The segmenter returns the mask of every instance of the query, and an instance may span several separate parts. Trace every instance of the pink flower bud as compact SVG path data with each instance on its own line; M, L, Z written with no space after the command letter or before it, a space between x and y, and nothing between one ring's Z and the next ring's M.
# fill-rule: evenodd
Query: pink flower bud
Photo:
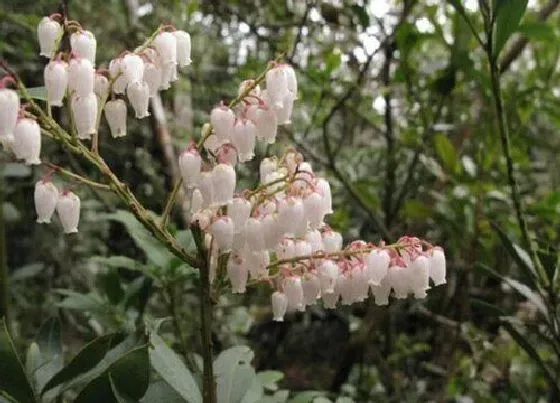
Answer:
M90 139L92 135L96 133L97 129L96 127L98 108L98 103L96 95L92 92L86 96L73 96L71 103L71 107L79 139Z
M176 40L176 48L177 62L180 67L186 67L192 63L191 56L191 39L190 34L181 30L177 30L173 32Z
M272 308L273 314L273 320L277 322L283 322L286 312L288 304L288 299L286 295L281 292L277 291L272 294L271 299Z
M446 260L445 255L443 249L439 247L434 247L432 257L429 266L429 275L433 281L435 286L441 285L446 283Z
M307 256L311 255L312 251L312 249L311 244L304 240L299 239L295 241L295 256L301 257L303 256Z
M177 65L177 40L174 34L170 32L161 32L154 38L153 44L160 57L161 63L164 65Z
M368 283L371 285L379 285L381 281L387 274L389 266L390 260L390 256L386 250L373 249L367 257L367 273Z
M222 216L217 219L211 224L210 228L210 232L213 236L216 243L218 247L221 251L226 251L230 250L232 245L233 239L233 221L227 216Z
M265 247L267 249L273 249L279 242L282 235L279 230L278 222L276 216L272 214L269 214L264 216L261 220L261 225Z
M53 20L49 17L43 17L37 27L37 32L40 48L40 55L45 57L52 58L57 49L56 50L57 41L62 37L63 33L63 28L57 21Z
M61 194L58 200L56 207L57 212L65 233L74 233L78 232L78 227L80 215L80 199L76 194L70 191L68 191Z
M230 281L232 285L232 293L237 294L245 293L248 276L248 269L245 264L240 255L236 253L232 253L228 259L227 270L227 274Z
M235 115L231 109L227 107L222 106L218 106L213 108L210 115L210 121L213 128L214 133L217 137L218 140L223 141L230 140L232 136L234 125Z
M256 133L256 128L252 121L243 119L238 119L234 126L231 138L232 143L238 151L238 158L241 163L251 160L254 156Z
M395 297L399 299L403 299L407 298L409 291L411 291L409 273L410 272L409 267L393 266L389 268L387 276L390 286L394 289Z
M192 149L188 150L184 150L179 157L179 169L185 185L187 188L191 188L195 187L199 184L201 176L201 166L202 160L200 155L196 149Z
M58 201L59 195L58 189L56 187L51 181L45 181L41 180L41 181L36 182L34 190L34 202L37 215L37 223L50 223Z
M226 205L232 201L236 185L236 174L234 168L230 165L221 163L215 166L212 171L213 191L213 204L216 206Z
M321 263L317 268L317 273L320 283L323 296L326 294L330 294L334 293L335 286L339 275L339 269L337 265L334 261L328 259L321 262Z
M121 99L116 99L107 102L104 109L106 118L110 129L111 135L115 138L126 136L127 132L127 107L125 102Z
M143 80L144 70L144 62L140 56L133 54L127 54L122 58L121 67L128 84L139 82Z
M66 62L54 60L47 64L44 70L44 79L47 95L47 99L50 106L55 106L59 107L63 105L62 101L65 95L68 84L68 66Z
M14 135L13 151L17 158L24 159L26 164L31 165L36 165L41 164L40 156L41 146L41 137L40 126L35 120L27 118L23 118L18 120L15 128Z
M335 231L328 230L323 233L323 243L325 252L330 253L338 252L342 249L342 245L343 241L341 234Z
M89 31L85 30L81 30L70 35L70 42L73 53L79 57L90 61L92 65L95 65L96 53L97 42L95 36Z
M135 117L140 119L147 117L150 115L148 111L149 103L149 90L148 85L144 82L134 82L127 85L127 96L135 112Z
M8 136L12 137L15 129L20 105L20 101L17 92L11 89L1 88L0 91L0 137Z
M88 96L94 92L95 72L92 63L88 60L84 58L72 59L69 64L68 71L68 87L69 91L73 91L75 96L85 97Z
M228 215L230 216L234 223L234 232L239 233L244 228L247 221L250 215L251 211L251 203L247 200L243 198L237 197L239 198L234 198L227 208Z

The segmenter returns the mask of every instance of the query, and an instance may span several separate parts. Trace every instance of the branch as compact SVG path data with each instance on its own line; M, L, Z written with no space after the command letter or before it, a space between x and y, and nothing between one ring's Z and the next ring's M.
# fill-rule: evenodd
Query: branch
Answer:
M161 219L161 228L164 229L168 226L167 225L171 211L176 201L180 190L183 184L183 180L181 177L175 184L173 189L166 203Z
M512 63L520 56L522 52L529 42L529 39L525 36L521 35L512 44L509 48L508 52L501 58L499 70L501 74L508 70ZM545 22L554 12L560 4L560 0L551 0L546 4L542 8L537 14L537 19L542 22Z
M395 140L393 126L392 109L391 105L392 97L390 86L391 77L390 72L393 56L394 46L387 46L385 50L385 60L381 72L385 95L384 94L385 108L384 118L385 124L385 137L387 148L387 156L385 180L384 208L385 216L385 225L389 227L392 220L391 208L392 210L392 196L395 190L396 176L396 167L397 163L395 157Z
M93 181L87 178L80 175L74 173L66 169L52 163L44 162L43 164L53 169L55 172L65 176L78 182L94 188L106 190L111 190L111 187L109 185Z

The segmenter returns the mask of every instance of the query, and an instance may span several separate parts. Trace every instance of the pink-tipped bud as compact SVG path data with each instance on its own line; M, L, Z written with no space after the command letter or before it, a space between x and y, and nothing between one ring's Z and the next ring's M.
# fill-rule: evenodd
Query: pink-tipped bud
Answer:
M226 107L218 106L213 108L210 115L210 121L213 128L214 133L217 137L220 142L230 140L232 136L234 125L235 115L231 109Z
M177 40L174 34L170 32L161 32L154 38L153 44L155 48L160 56L161 63L164 65L177 65Z
M108 79L104 75L98 74L96 74L95 78L94 87L94 91L99 100L103 101L107 99L109 95L110 88L110 84Z
M324 260L317 268L317 274L320 281L321 289L323 294L330 294L334 293L337 280L339 276L339 270L338 266L334 261L330 260Z
M245 162L251 160L254 156L256 133L256 128L252 121L238 119L234 126L231 138L232 143L235 147L237 149L239 162Z
M251 217L246 221L245 234L247 243L251 249L255 251L259 251L264 250L265 246L262 225L261 220Z
M251 203L247 200L243 198L234 198L227 208L228 215L230 216L234 223L234 232L237 233L241 232L245 225L250 215L251 211Z
M148 62L145 65L143 76L143 81L148 85L150 98L156 96L162 84L162 69L155 64L156 63Z
M127 54L122 58L121 67L128 84L139 82L143 81L144 69L144 62L140 56L133 54Z
M304 296L304 301L305 305L312 305L316 303L317 299L319 299L321 294L321 286L319 278L313 274L309 274L304 277L302 283L303 290Z
M304 308L304 297L301 276L291 276L284 279L284 292L288 300L288 307L291 309L295 309L300 310Z
M329 231L331 230L323 232L323 243L325 252L329 253L333 253L338 252L342 249L343 240L341 234L335 231Z

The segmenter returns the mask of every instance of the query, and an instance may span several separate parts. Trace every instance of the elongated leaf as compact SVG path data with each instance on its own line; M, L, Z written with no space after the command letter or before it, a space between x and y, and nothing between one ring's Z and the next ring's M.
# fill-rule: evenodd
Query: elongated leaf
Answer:
M472 306L482 310L484 313L490 315L498 317L502 316L506 316L507 314L503 309L497 306L476 298L471 298L471 302Z
M216 378L217 390L217 398L219 403L237 403L241 401L251 386L256 376L255 371L251 364L254 354L248 346L236 346L222 352L214 362L214 370Z
M47 100L47 96L46 87L42 86L43 87L37 87L27 88L27 92L29 93L30 97L34 99L46 101Z
M159 403L163 402L168 403L184 403L185 401L168 383L162 380L160 380L150 384L146 393L142 399L140 399L140 403Z
M325 392L317 391L303 391L305 392L300 392L296 394L293 398L289 400L289 403L312 403L316 397L321 397L325 396Z
M537 278L535 269L527 252L518 245L511 240L506 233L502 231L500 227L493 223L492 226L497 233L502 243L523 273L531 283L532 288L536 286L536 280Z
M559 391L559 386L556 382L554 376L548 367L544 362L536 350L528 339L523 335L509 322L504 321L501 324L508 332L519 345L538 365L544 373L551 386L552 387Z
M509 277L503 277L503 281L508 285L518 292L521 296L525 297L529 302L533 303L538 310L546 317L548 317L548 312L546 308L545 304L541 296L526 285L521 283L518 281Z
M434 138L435 148L439 158L450 173L455 173L459 167L458 162L458 158L457 154L453 145L449 140L446 135L442 134L437 134Z
M521 20L527 8L528 0L501 0L502 5L496 8L497 15L493 33L493 55L498 56L509 38L518 28Z
M73 379L93 369L105 356L111 348L112 345L118 344L124 340L124 336L121 332L102 336L88 343L70 362L70 363L54 376L43 388L42 393L56 386Z
M197 403L202 402L202 398L201 393L191 373L173 350L167 346L163 340L156 333L150 333L150 340L151 347L149 350L151 364L154 370L183 398L190 403Z
M144 251L148 260L157 266L164 268L168 266L173 257L171 253L161 245L161 243L150 234L134 216L132 213L122 210L118 210L117 212L108 214L102 214L101 217L107 219L119 222L123 224L132 238L133 238L137 246Z
M6 326L4 320L0 318L0 390L20 403L31 403L37 402L30 382L27 377L21 362L16 352Z
M38 367L33 373L37 392L41 391L45 384L57 373L64 367L64 360L62 350L62 343L60 322L58 318L54 317L49 319L41 326L35 339L39 348L41 360ZM54 397L57 393L56 389L50 394L49 398Z

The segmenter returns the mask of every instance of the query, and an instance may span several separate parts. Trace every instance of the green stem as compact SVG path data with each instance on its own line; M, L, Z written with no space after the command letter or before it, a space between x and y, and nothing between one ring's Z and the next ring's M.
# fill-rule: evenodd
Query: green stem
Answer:
M498 128L503 152L506 160L507 174L512 199L518 224L523 239L524 247L528 249L532 261L537 271L538 275L545 286L548 286L548 278L537 254L533 243L530 238L528 226L524 214L522 201L519 192L518 183L515 172L513 159L511 152L511 144L506 114L503 105L503 100L500 81L500 73L498 64L496 58L491 55L491 45L487 49L490 64L491 84L498 124Z
M200 271L200 308L201 330L201 337L203 364L203 403L216 403L216 390L213 369L212 336L212 311L213 305L211 297L210 270L210 260L208 257L207 264Z
M161 219L161 226L162 230L165 230L173 207L175 205L176 199L180 189L183 184L183 179L181 178L175 185L166 203Z

